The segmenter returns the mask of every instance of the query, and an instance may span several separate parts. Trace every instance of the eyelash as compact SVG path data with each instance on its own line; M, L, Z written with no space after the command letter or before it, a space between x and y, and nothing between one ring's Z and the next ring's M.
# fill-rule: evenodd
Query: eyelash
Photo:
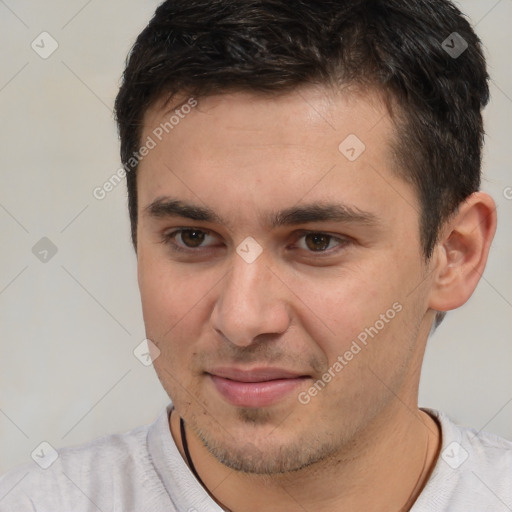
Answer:
M180 245L175 242L175 238L182 233L194 231L202 233L207 236L213 234L209 230L190 227L185 228L179 228L162 235L162 243L170 247L172 251L191 254L196 253L200 250L208 249L208 246L202 247L192 248ZM293 249L305 250L310 254L320 257L323 255L327 256L342 249L350 243L351 239L348 237L341 237L320 231L304 231L296 232L294 244L296 244L301 239L311 234L329 236L329 246L332 241L338 242L335 247L321 251L315 251L294 247Z
M198 249L204 249L204 247L192 248L187 247L178 245L174 240L176 236L184 232L194 231L203 233L207 235L211 235L211 231L203 229L193 228L187 227L189 228L181 228L173 230L172 232L164 233L162 237L162 243L169 246L173 251L187 253L192 253L197 252Z

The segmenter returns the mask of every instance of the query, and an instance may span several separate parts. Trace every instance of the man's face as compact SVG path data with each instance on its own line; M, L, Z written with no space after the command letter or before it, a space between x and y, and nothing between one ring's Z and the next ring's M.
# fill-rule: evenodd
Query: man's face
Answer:
M390 118L378 97L343 93L335 96L320 88L311 88L274 98L239 93L202 99L196 107L181 110L167 136L160 126L176 114L159 104L146 113L142 143L150 136L157 144L140 163L138 179L138 272L147 337L162 351L154 364L159 377L179 413L219 460L231 467L254 472L272 472L299 469L340 451L380 418L410 413L404 403L414 408L421 360L430 322L428 268L421 253L419 235L419 204L413 188L395 175L389 147L394 132Z

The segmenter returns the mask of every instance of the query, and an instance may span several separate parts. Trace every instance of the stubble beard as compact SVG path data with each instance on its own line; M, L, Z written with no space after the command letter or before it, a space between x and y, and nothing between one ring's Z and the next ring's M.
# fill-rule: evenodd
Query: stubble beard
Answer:
M228 437L227 442L214 439L210 431L197 429L196 433L206 448L220 463L233 470L247 474L271 476L297 472L315 465L321 462L338 458L340 439L335 439L331 436L316 432L312 434L306 432L302 435L298 433L288 441L283 441L276 436L272 440L272 434L265 437L265 446L259 446L252 443L249 435L245 440L241 441ZM251 427L268 424L271 415L270 411L250 408L242 408L237 411L238 421ZM274 430L279 433L279 426Z

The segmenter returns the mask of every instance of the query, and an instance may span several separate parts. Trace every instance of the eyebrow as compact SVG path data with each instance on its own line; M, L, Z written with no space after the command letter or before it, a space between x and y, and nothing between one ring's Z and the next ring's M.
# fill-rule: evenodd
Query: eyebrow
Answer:
M155 218L170 217L181 217L193 220L216 223L223 223L221 217L217 215L214 211L206 207L196 205L182 201L170 198L158 198L143 209L147 215Z
M312 203L314 204L298 205L270 214L268 218L268 225L273 228L318 222L335 222L374 226L379 224L377 216L370 212L363 211L357 208L337 203ZM217 214L210 208L167 197L157 199L144 208L145 214L155 218L178 217L199 221L228 225L231 223Z
M378 224L378 219L376 215L370 212L366 212L354 207L336 203L331 203L325 204L321 203L301 206L294 206L278 212L273 215L270 223L272 227L286 226L300 224L316 222L336 222L356 224L371 226Z

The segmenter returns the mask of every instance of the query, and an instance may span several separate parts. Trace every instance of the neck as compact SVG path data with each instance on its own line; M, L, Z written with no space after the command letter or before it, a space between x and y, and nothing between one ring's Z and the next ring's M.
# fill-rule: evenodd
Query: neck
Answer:
M396 511L409 510L429 477L439 449L439 430L436 422L423 411L412 412L401 405L399 410L391 410L381 416L387 416L390 421L380 417L359 436L357 444L329 459L292 473L268 476L240 473L227 468L213 457L190 428L186 429L186 435L193 464L203 484L214 500L226 509L233 511L255 512L263 509L269 512L282 512L297 508L297 502L306 510L328 512L337 510ZM171 431L182 456L186 459L181 441L179 416L174 412L170 419Z

